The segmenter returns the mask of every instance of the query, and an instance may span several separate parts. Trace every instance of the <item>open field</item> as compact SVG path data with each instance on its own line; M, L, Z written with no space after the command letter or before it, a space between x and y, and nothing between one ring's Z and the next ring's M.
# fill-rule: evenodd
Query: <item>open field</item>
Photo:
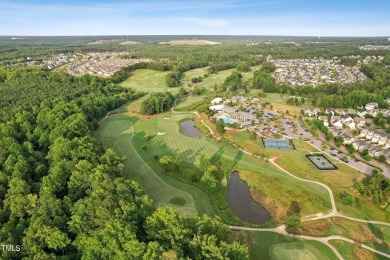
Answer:
M374 253L366 249L362 248L358 246L345 241L336 240L332 240L328 242L335 247L344 258L346 260L376 260L374 259L382 260L386 260L387 258L381 255L377 254Z
M207 69L209 68L207 67L202 67L204 68L199 68L190 70L183 73L182 76L182 80L184 81L188 81L188 82L193 78L201 76L205 76L203 75L208 73Z
M385 253L390 254L390 227L374 224L370 224L357 222L342 218L335 217L331 218L307 222L303 222L301 226L293 231L294 233L312 236L326 236L337 235L352 239L360 243L362 243L375 249L381 251Z
M133 123L138 119L119 115L111 116L100 124L100 128L95 133L95 137L103 144L105 148L112 148L120 155L126 157L125 165L125 169L130 178L140 179L147 193L154 201L156 207L168 205L174 207L180 212L192 217L198 213L202 214L205 213L213 215L213 209L209 199L206 194L197 188L188 184L176 180L162 173L162 171L157 172L146 163L138 153L133 144L132 139L134 135L134 130ZM179 200L186 203L175 203Z
M140 91L149 92L155 92L168 91L177 92L179 88L168 88L165 83L165 77L170 71L163 72L146 69L140 69L133 72L131 76L125 81L121 83L121 86L128 88L132 88Z
M277 93L266 93L266 97L259 98L259 103L269 102L272 104L274 112L275 111L279 111L285 113L287 109L291 115L299 115L302 108L305 107L311 107L311 105L308 101L303 105L301 107L288 105L286 104L286 100L293 96L281 95ZM251 93L253 96L257 96L257 93L261 90L253 89L252 88Z
M264 149L263 144L260 138L259 139L258 135L254 141L253 136L249 131L241 131L237 133L225 133L224 136L226 139L240 145L240 146L245 148L245 150L251 153L257 153L261 150Z
M272 176L261 174L261 172L256 172L244 170L240 170L240 178L249 184L251 196L254 200L264 206L274 220L287 220L287 212L292 201L297 202L301 207L301 214L303 217L313 215L319 212L327 212L330 208L330 204L322 198L327 196L325 191L323 192L322 197L316 194L308 187L302 187L298 184L285 181Z
M349 216L365 219L384 221L390 221L390 216L387 214L376 205L369 201L366 197L358 196L362 203L361 209L358 209L354 206L349 206L345 205L341 202L340 193L347 192L354 197L356 196L353 186L354 182L362 180L365 176L364 174L342 163L337 163L337 161L331 158L327 157L331 162L337 165L338 170L322 171L316 169L304 155L304 151L301 151L293 157L287 156L283 156L282 151L280 151L280 157L274 161L286 170L295 175L302 178L321 182L329 186L334 193L336 204L338 210Z
M119 43L121 45L130 45L141 44L141 43L137 41L133 41L129 40L128 41L124 41Z
M204 81L196 85L204 87L209 91L214 91L213 88L216 83L218 86L219 87L223 84L224 80L234 71L236 71L236 69L229 69L227 70L219 71L218 73L209 75L208 77L204 79Z
M194 39L192 40L173 40L166 42L160 42L159 44L179 45L219 45L223 44L221 42L217 42L206 40L198 40Z
M321 260L330 259L328 260L336 259L336 257L329 247L319 242L315 241L300 240L278 234L271 232L247 232L247 243L250 255L250 259L279 260L296 259Z

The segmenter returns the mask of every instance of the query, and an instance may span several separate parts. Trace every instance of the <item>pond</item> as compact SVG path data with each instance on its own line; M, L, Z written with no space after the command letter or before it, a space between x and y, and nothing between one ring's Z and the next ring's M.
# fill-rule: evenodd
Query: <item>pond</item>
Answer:
M249 188L246 182L242 181L239 177L238 172L234 172L231 177L230 182L228 193L228 204L231 209L235 215L239 217L239 219L245 222L253 224L262 224L270 219L270 215L268 211L262 206L255 202L252 198L250 194Z
M195 122L192 120L187 120L180 123L181 130L185 135L193 137L199 137L203 135L196 127L195 129Z

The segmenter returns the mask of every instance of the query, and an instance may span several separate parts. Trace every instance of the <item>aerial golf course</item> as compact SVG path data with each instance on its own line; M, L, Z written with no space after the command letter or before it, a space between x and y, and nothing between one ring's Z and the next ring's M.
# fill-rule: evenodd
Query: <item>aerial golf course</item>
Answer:
M139 180L143 185L147 194L153 199L155 207L170 206L189 217L205 214L219 216L227 224L246 227L275 227L284 223L290 203L295 200L300 206L302 218L310 217L319 213L326 214L332 211L331 199L327 190L318 184L302 181L285 173L267 160L248 155L232 144L234 143L250 151L260 150L269 158L275 158L276 163L300 178L318 181L327 185L335 192L341 191L340 183L347 188L353 178L362 179L362 174L343 165L338 165L339 169L326 174L315 169L305 158L306 153L317 150L304 142L298 140L293 143L299 149L290 151L278 151L264 150L260 140L250 141L245 132L226 134L225 141L215 139L193 111L184 112L186 107L206 99L200 96L183 98L177 102L181 112L172 111L146 117L139 115L140 100L119 109L100 122L99 127L94 134L98 141L107 149L112 149L125 158L124 166L129 178ZM222 187L217 192L207 192L195 177L200 174L198 168L202 156L210 158L211 162L217 162L222 159L228 159L234 162L234 170L239 171L241 179L248 183L252 198L270 213L271 219L263 225L251 225L240 220L227 205L226 197L228 187ZM270 232L261 232L245 231L246 243L253 259L336 259L336 256L328 246L316 241L298 239ZM167 91L164 82L164 73L147 70L138 70L121 85L148 92ZM165 155L171 155L177 159L180 169L178 173L166 174L157 160ZM204 134L200 137L191 137L184 134L180 128L180 123L186 120L194 120L196 125ZM340 199L335 197L336 206L353 217L367 218L367 212L357 210L341 204ZM363 206L371 210L369 214L379 221L387 221L388 216L367 203L363 201ZM202 68L187 72L187 78L204 74L206 70ZM209 77L203 83L211 92L216 79ZM218 73L219 82L232 71ZM383 245L389 244L388 237L385 235ZM344 244L340 243L336 246L343 249ZM376 249L386 252L386 247ZM171 89L174 94L178 89ZM368 255L375 255L368 251ZM204 123L211 125L209 121Z

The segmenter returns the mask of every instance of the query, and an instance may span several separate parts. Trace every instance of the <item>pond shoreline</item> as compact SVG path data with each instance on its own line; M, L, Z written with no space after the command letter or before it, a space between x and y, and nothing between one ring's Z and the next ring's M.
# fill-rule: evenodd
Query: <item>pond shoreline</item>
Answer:
M271 219L270 213L261 205L254 201L251 196L248 184L244 181L240 179L239 174L236 170L231 176L229 188L227 198L229 206L235 215L242 221L252 224L263 224Z
M198 130L195 126L195 121L193 120L187 120L180 123L180 128L182 133L187 136L194 137L199 137L203 136L203 133Z

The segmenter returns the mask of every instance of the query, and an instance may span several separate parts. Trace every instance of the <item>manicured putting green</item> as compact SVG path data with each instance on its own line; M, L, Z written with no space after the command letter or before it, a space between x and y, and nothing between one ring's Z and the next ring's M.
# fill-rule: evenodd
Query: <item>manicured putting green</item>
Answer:
M298 240L298 239L271 232L260 232L248 231L247 234L250 259L275 260L305 259L316 260L332 260L337 258L331 249L327 246L317 241L305 240Z
M273 246L269 249L269 255L272 260L293 260L298 259L303 260L307 259L308 260L325 260L329 259L325 254L315 247L309 244L302 242L291 242L289 243L280 243Z

